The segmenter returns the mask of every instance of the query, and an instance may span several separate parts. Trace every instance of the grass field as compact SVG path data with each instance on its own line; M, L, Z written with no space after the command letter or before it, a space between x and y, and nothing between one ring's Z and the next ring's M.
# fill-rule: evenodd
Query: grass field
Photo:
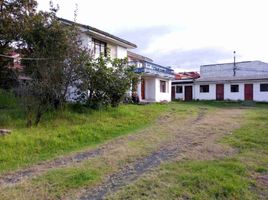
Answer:
M89 148L93 149L108 141L116 141L119 137L123 138L118 143L114 142L102 155L80 163L56 169L49 169L38 176L25 181L12 187L0 187L1 199L75 199L80 196L81 191L92 188L102 183L108 175L115 173L124 165L133 163L137 159L148 155L158 149L160 145L170 142L178 130L183 130L180 136L190 142L198 143L198 137L202 138L202 131L224 132L229 127L211 127L213 121L220 123L222 119L215 114L228 111L230 116L233 112L241 111L240 119L230 119L229 122L239 123L239 127L217 140L211 140L213 148L219 147L232 149L231 153L220 157L211 157L204 155L187 157L191 148L185 150L183 159L172 160L164 163L145 174L140 178L108 196L107 199L195 199L244 199L248 200L255 199L268 199L267 183L263 182L268 175L268 104L262 104L246 107L240 103L226 102L176 102L168 104L153 104L144 106L128 105L123 105L116 109L110 109L99 111L95 111L84 109L78 111L68 107L60 111L46 114L38 127L26 128L24 116L13 97L1 94L0 103L0 128L7 128L12 129L12 134L4 137L0 137L0 173L4 174L19 168L30 166L41 161L45 161L53 158ZM195 119L202 118L203 114L204 119L203 126L194 123ZM194 127L189 138L183 133L187 134L189 124ZM195 138L195 130L200 130L199 136ZM127 135L133 136L128 139Z
M169 105L164 105L156 104L148 106L123 105L118 108L111 108L104 110L96 111L80 108L78 111L70 107L60 111L46 114L39 125L37 127L27 128L25 118L14 97L8 93L2 94L0 90L0 128L7 128L12 130L12 134L6 137L0 137L0 174L4 172L27 166L40 161L50 159L56 156L96 145L118 136L126 134L145 127L154 121L160 113L169 109Z
M127 187L112 196L108 199L195 199L199 200L208 199L241 199L245 200L258 199L268 199L267 183L265 184L260 181L260 177L268 177L268 105L262 104L256 107L248 109L245 114L245 120L242 126L230 135L223 138L220 143L230 145L237 150L237 153L229 157L223 159L209 160L190 160L174 162L162 165L160 169L154 171L135 183Z

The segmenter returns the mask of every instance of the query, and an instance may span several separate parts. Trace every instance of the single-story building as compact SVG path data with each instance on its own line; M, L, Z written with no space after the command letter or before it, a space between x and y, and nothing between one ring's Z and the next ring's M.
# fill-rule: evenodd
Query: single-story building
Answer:
M193 99L193 88L194 80L200 77L199 73L197 72L183 72L181 73L176 73L175 76L175 80L172 81L172 100L178 99L181 100L189 101Z
M174 72L170 67L166 67L153 63L153 60L149 58L142 56L132 52L128 52L128 55L129 63L136 66L135 72L139 74L140 74L140 80L137 87L137 94L139 98L140 101L148 102L152 102L171 101L171 82L174 78Z
M196 79L191 83L192 91L192 98L196 100L244 100L255 101L268 102L268 64L260 61L247 61L243 62L239 62L205 65L200 66L200 78Z

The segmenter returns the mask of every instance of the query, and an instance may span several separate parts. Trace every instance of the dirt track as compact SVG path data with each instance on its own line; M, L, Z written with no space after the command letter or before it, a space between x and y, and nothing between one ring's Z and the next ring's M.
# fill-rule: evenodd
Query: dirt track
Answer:
M235 129L239 127L243 110L241 109L217 109L212 111L201 107L196 115L183 119L175 112L167 113L159 118L156 123L149 127L139 131L135 134L118 138L101 145L97 148L87 150L46 162L12 173L3 175L0 179L0 186L4 191L6 186L15 186L31 180L32 178L37 177L52 169L75 166L94 159L104 160L107 165L113 166L114 171L106 175L101 183L96 186L84 188L76 193L76 198L84 200L89 199L103 199L115 192L124 186L136 180L148 171L157 167L163 162L185 159L212 159L226 156L235 153L235 150L225 146L217 144L217 140L230 133ZM30 196L34 199L31 195L38 191L32 189ZM70 199L68 193L64 198ZM26 197L28 192L23 191ZM44 199L50 199L45 196Z
M226 156L235 153L235 150L215 143L216 141L224 135L231 133L231 131L239 127L239 120L237 119L240 115L242 111L237 109L222 110L216 113L207 113L205 109L200 109L198 116L190 122L191 126L190 127L188 122L184 127L177 127L176 133L172 141L170 141L162 145L158 150L153 152L149 155L141 159L139 159L133 164L124 168L108 177L104 183L98 187L90 190L82 195L81 200L96 200L103 199L108 195L116 191L126 185L136 180L149 170L159 166L163 162L176 159L176 160L185 158L198 159L211 159Z

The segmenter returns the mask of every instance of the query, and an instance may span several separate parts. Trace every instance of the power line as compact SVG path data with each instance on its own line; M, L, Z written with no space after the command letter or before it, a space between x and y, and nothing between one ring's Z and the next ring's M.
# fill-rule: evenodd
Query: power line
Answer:
M25 60L52 60L52 58L27 58L23 57L25 58L21 57L18 59ZM3 55L5 54L0 54L0 57L8 58L13 59L15 58L13 56Z

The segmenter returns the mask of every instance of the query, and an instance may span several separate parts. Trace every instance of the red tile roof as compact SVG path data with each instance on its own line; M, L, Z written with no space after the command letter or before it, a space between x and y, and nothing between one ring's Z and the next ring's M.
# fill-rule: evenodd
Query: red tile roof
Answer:
M190 79L196 79L200 77L200 74L197 72L179 72L181 73L176 73L175 76L175 80Z

